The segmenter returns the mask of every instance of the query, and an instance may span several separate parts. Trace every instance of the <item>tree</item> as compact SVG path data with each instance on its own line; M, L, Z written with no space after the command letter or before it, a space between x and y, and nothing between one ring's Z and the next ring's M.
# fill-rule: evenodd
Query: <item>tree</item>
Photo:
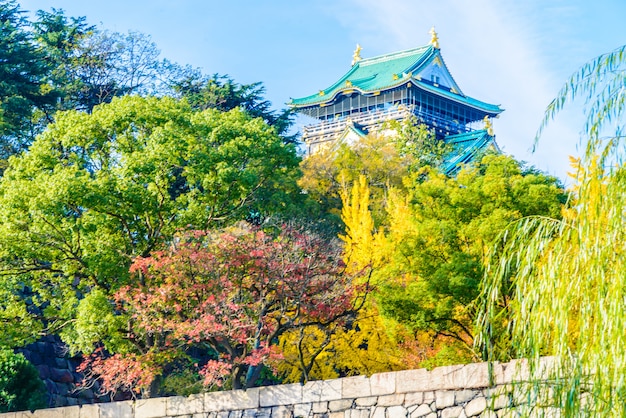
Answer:
M415 172L425 167L439 168L444 162L449 153L453 151L452 147L443 140L438 139L432 131L428 129L427 125L421 124L416 116L412 115L400 121L388 121L386 128L394 131L396 136L396 145L401 155L407 160L408 170L411 172Z
M280 340L281 357L271 362L282 382L298 382L305 383L311 380L331 379L354 375L366 375L410 368L404 361L406 354L396 343L389 323L382 318L367 302L358 313L346 323L338 323L331 327L309 326L286 332Z
M186 72L178 70L177 74L168 81L170 88L176 97L186 98L194 109L204 110L211 108L226 111L239 107L253 117L259 117L266 121L269 125L274 127L279 135L283 136L287 143L295 143L296 137L287 135L287 131L292 124L292 114L290 110L285 110L278 112L272 110L270 102L264 98L265 88L260 82L249 84L239 84L226 75L214 74L210 76L203 75L198 71L190 71Z
M403 124L396 124L391 127L397 130L395 134L384 135L370 134L353 144L341 143L334 147L321 150L303 160L301 164L303 175L299 183L310 199L316 203L319 218L330 218L336 229L340 229L342 204L341 197L361 175L366 177L372 194L372 211L375 224L380 224L385 215L384 207L386 203L387 193L390 188L404 189L403 179L409 172L417 167L416 159L420 152L428 153L429 145L437 146L441 141L435 139L434 135L422 125L409 125L415 121L408 121Z
M535 217L520 220L501 236L497 247L492 252L483 286L479 322L482 332L482 346L489 359L506 358L510 355L529 358L536 391L553 390L552 403L561 408L562 416L626 416L626 386L623 378L626 368L626 348L624 340L626 270L624 221L626 188L626 168L623 163L626 98L624 79L626 72L626 45L587 63L569 79L554 101L548 107L542 128L570 101L583 96L590 106L586 123L585 155L579 160L574 160L572 203L562 219ZM542 374L539 365L541 355L555 355L554 375ZM502 330L510 331L503 338L496 333ZM536 397L528 396L532 407Z
M43 382L40 378L37 369L21 354L15 354L12 350L0 349L0 412L5 412L27 410L33 410L46 407L45 396L45 386Z
M99 316L105 321L85 321L77 328L79 336L91 336L77 339L79 347L88 352L96 341L102 340L104 347L115 355L103 358L100 350L87 359L83 368L102 380L104 389L112 392L120 386L137 390L147 388L175 361L187 355L192 347L203 350L207 359L199 367L207 387L247 388L255 386L264 365L272 354L279 355L273 348L284 332L313 326L323 328L331 326L355 313L360 303L350 276L344 274L338 248L308 232L282 227L275 237L258 229L244 227L223 232L202 233L198 231L180 236L169 249L136 259L131 269L135 274L132 282L115 293L115 315L110 305L107 316ZM120 321L120 315L125 324L122 335L110 334L110 321ZM93 312L102 312L102 304L97 304Z
M467 361L478 357L472 347L474 337L473 324L476 313L474 302L479 293L479 286L483 273L483 258L491 243L509 223L526 216L537 214L558 217L566 197L556 179L530 170L526 172L521 163L503 155L486 155L479 163L462 169L455 178L450 178L432 169L426 169L413 173L412 181L406 180L408 192L390 190L386 208L386 221L378 228L366 221L367 201L357 196L367 196L367 189L355 184L351 201L344 200L348 264L361 268L368 266L372 269L372 283L377 287L372 296L382 315L398 322L420 340L426 332L434 342L441 341L454 342L456 357L444 352L442 361ZM357 216L349 216L351 208L356 210Z
M42 55L38 52L33 44L31 36L26 27L27 23L22 12L16 2L12 0L2 0L0 4L0 136L1 143L0 150L0 160L4 161L11 155L18 153L27 148L30 143L39 131L33 121L33 115L36 109L43 109L54 103L55 96L44 80L47 70ZM5 162L3 162L0 169L4 168Z
M288 212L300 196L296 186L298 160L294 147L286 144L261 119L252 119L237 109L224 113L214 110L192 111L187 104L168 99L125 97L95 108L92 114L72 111L62 113L34 143L28 153L11 159L5 175L0 181L0 289L12 296L2 312L2 316L27 317L39 324L17 335L10 322L0 324L4 335L13 335L17 345L43 328L53 332L73 325L79 299L96 287L108 293L127 283L130 263L135 257L148 255L165 242L171 240L177 230L187 227L205 229L235 222L255 211L265 214Z
M86 17L66 17L64 11L53 8L51 12L41 10L37 11L37 19L33 24L33 35L48 65L49 71L47 78L49 83L55 90L59 97L54 110L80 110L89 112L98 104L111 102L112 98L130 94L152 94L159 90L160 76L167 63L159 60L160 52L149 36L138 32L121 33L99 30L95 26L86 24ZM49 122L53 115L48 115Z

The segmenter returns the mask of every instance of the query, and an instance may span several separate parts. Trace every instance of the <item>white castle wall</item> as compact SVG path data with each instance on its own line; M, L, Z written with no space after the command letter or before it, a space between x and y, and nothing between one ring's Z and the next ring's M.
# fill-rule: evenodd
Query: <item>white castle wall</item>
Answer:
M360 376L296 384L264 387L242 390L205 393L186 397L172 397L65 407L41 410L0 414L0 418L24 418L28 417L49 418L239 418L410 418L492 417L515 416L514 411L526 402L527 393L519 386L512 383L527 380L529 370L524 361L514 361L509 363L478 363L437 368L431 371L424 369L375 374L370 377ZM546 407L540 411L548 416L559 413ZM549 359L544 362L547 367L551 364Z

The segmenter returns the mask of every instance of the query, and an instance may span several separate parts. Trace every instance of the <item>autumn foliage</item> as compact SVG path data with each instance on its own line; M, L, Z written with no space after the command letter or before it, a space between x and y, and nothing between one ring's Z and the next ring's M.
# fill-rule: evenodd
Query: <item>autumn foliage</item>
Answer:
M114 293L115 308L127 321L127 330L123 336L135 349L127 355L106 355L103 349L85 358L83 370L88 371L91 379L100 378L103 390L111 392L119 389L148 390L158 376L162 375L169 365L184 357L191 348L202 348L209 359L196 366L206 386L241 388L254 386L266 361L282 355L276 346L281 335L287 331L314 325L324 327L340 323L357 311L361 293L344 272L338 248L313 234L284 226L274 234L246 226L220 233L195 232L183 234L166 250L155 252L148 257L136 259L130 269L135 282Z

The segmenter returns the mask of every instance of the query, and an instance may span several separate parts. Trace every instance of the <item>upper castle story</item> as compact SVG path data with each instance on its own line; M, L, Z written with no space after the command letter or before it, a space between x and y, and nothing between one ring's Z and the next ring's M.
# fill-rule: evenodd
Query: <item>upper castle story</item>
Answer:
M303 138L308 153L313 153L321 147L330 146L351 136L361 136L381 129L384 122L391 120L402 120L412 115L421 123L425 124L434 131L438 138L457 144L471 145L475 149L480 144L480 148L491 146L497 148L491 127L491 118L497 117L503 110L497 105L487 103L465 95L450 73L441 54L438 37L433 27L430 33L432 37L429 45L369 58L361 58L361 47L357 44L351 67L341 78L328 87L308 96L291 100L288 105L297 112L317 119L317 123L304 127ZM485 129L472 129L480 121L485 121Z

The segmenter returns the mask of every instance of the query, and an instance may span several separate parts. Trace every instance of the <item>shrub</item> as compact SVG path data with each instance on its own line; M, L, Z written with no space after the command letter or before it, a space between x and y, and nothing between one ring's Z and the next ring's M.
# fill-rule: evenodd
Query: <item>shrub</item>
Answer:
M46 407L45 396L45 386L36 369L22 354L16 354L11 350L0 350L0 412L6 412L24 410L33 410Z

